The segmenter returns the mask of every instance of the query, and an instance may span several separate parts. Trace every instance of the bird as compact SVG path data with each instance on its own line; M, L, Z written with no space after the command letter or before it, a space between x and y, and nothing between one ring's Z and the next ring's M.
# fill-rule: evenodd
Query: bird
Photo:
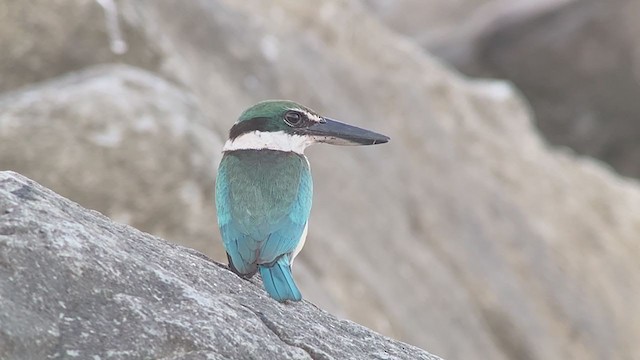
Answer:
M313 194L313 185L309 162L304 153L305 148L317 142L338 145L370 145L386 143L391 139L384 135L340 122L320 115L309 108L289 100L266 100L253 105L244 111L230 129L228 139L224 144L215 184L215 198L218 223L230 270L247 280L259 271L265 289L270 297L280 302L302 300L302 295L294 280L291 268L294 259L302 249L306 239Z

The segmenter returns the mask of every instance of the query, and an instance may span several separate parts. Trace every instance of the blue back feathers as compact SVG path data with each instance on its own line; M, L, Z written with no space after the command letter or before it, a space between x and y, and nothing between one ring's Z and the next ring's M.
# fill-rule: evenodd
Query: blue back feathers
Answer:
M312 197L312 182L310 170L304 156L291 152L263 150L238 150L225 153L219 168L216 183L216 204L219 224L224 245L234 267L241 274L250 275L259 269L266 289L270 296L279 301L301 299L301 295L293 279L290 267L291 255L299 243L310 213Z

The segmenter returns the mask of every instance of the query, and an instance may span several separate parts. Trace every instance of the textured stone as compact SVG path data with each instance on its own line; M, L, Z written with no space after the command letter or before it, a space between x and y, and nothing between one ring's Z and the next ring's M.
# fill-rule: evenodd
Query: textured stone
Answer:
M387 338L349 321L337 319L307 302L282 304L270 299L257 283L241 279L221 265L192 250L174 245L125 225L116 224L97 212L87 210L18 174L0 171L0 346L0 359L66 358L106 358L129 359L152 358L177 359L440 359L415 347Z
M410 37L419 43L425 45L447 40L452 33L456 33L458 28L473 18L473 15L497 3L504 3L504 0L461 0L451 1L429 0L363 0L364 4L370 9L372 13L391 28Z
M468 75L510 79L530 101L536 117L538 126L546 138L553 144L571 147L579 153L589 155L605 161L623 175L640 178L640 147L637 140L640 136L640 103L636 100L640 89L640 41L637 35L640 31L638 16L640 12L640 2L633 0L616 0L610 1L585 0L581 1L557 1L551 6L527 9L527 11L494 13L475 27L462 30L447 43L430 49Z
M0 91L12 90L28 84L50 78L94 64L120 61L155 69L160 66L161 51L144 37L144 33L131 28L128 23L114 19L127 43L126 52L114 52L109 30L110 21L106 11L98 4L113 2L109 0L52 0L10 1L0 1L0 42L3 46L0 57Z
M212 200L213 180L221 143L218 137L206 127L206 120L192 96L163 79L145 71L121 65L94 68L40 85L35 89L28 89L0 97L0 168L11 169L32 177L91 208L97 209L116 219L157 235L176 240L188 238L191 246L203 251L211 251L211 234L215 224L215 212L211 205Z

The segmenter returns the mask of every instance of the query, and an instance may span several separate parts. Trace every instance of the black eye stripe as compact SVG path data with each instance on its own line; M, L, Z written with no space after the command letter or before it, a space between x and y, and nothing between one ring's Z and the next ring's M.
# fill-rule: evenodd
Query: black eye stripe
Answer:
M267 131L269 119L263 117L259 117L237 123L230 129L229 135L229 139L233 140L239 136L243 134L255 131Z

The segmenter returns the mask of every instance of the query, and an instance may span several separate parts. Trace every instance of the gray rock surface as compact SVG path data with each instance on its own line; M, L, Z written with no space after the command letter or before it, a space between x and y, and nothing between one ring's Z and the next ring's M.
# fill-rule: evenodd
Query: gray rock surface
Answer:
M29 15L1 17L0 25L20 34L3 40L3 46L14 49L24 43L33 44L26 58L0 54L0 74L27 72L32 77L7 83L0 108L0 142L13 141L0 155L0 168L16 168L39 181L50 173L64 174L46 185L86 204L99 193L100 197L87 205L123 221L146 218L175 225L161 233L172 241L207 249L208 254L221 254L212 201L207 201L221 142L241 110L262 98L288 98L305 103L325 114L389 134L393 141L386 146L363 148L315 147L308 151L314 175L315 197L307 244L293 270L306 299L329 311L448 358L531 359L632 359L640 350L636 340L640 335L640 244L640 191L637 183L620 178L595 162L549 148L536 133L526 104L507 83L466 80L430 58L417 43L390 31L355 1L192 1L118 1L118 18L132 58L110 54L104 14L96 2L74 0L65 2L87 18L68 18L49 1L31 2ZM166 131L133 139L159 152L99 151L88 141L71 154L93 167L93 179L124 179L115 186L84 186L83 166L65 167L24 162L75 144L65 135L74 133L73 123L92 124L101 130L113 121L124 131L150 115L169 128L174 117L188 119L185 135L172 143ZM31 16L42 16L40 31L86 48L75 58L74 72L103 62L120 61L140 68L102 67L70 75L85 92L65 85L69 78L43 84L33 83L67 72L56 64L69 64L69 52L20 21ZM56 128L48 119L69 112L77 119L50 133L55 145L41 148L38 142L18 141L12 130L23 129L20 136ZM186 183L204 200L191 211L174 193ZM156 205L128 210L124 198ZM149 220L135 225L155 232L162 229ZM189 162L184 155L173 156L171 150L211 161ZM26 2L3 2L6 8L21 9ZM117 166L107 166L113 154L121 154ZM31 61L42 65L41 71L28 72ZM7 126L7 114L21 114ZM33 123L31 113L46 114ZM130 217L121 217L112 208L128 213ZM74 110L85 106L81 118ZM110 120L100 125L101 113ZM165 185L156 187L158 176Z
M85 359L348 359L440 359L415 347L387 338L349 321L340 320L307 302L281 304L271 300L256 282L242 280L221 265L192 250L169 243L128 226L115 223L97 212L85 209L17 173L0 171L0 359L80 358Z
M212 206L213 179L222 144L206 126L207 120L190 94L163 79L142 70L122 65L99 67L42 84L34 89L29 89L0 98L0 140L1 168L14 170L36 179L88 207L101 210L113 218L154 234L172 239L189 238L191 246L202 251L211 251L211 238L215 223L215 212Z
M460 0L452 1L430 0L363 0L364 4L370 9L373 14L394 30L411 37L419 43L425 45L440 41L447 38L451 33L455 33L458 28L472 17L474 13L480 12L496 3L501 3L505 0Z
M428 0L362 0L366 7L378 18L394 30L409 37L429 50L450 44L458 45L462 37L480 35L482 28L499 25L496 22L510 22L518 19L527 14L538 13L550 8L555 8L576 0L462 0L450 1Z
M553 144L571 147L579 153L589 155L605 161L623 175L640 178L640 146L637 140L640 136L640 103L636 100L640 90L640 3L636 0L617 0L611 1L584 0L568 2L557 1L551 6L493 13L472 27L462 25L460 30L446 43L430 47L434 52L468 75L510 79L530 101L537 119L537 124L546 138Z

